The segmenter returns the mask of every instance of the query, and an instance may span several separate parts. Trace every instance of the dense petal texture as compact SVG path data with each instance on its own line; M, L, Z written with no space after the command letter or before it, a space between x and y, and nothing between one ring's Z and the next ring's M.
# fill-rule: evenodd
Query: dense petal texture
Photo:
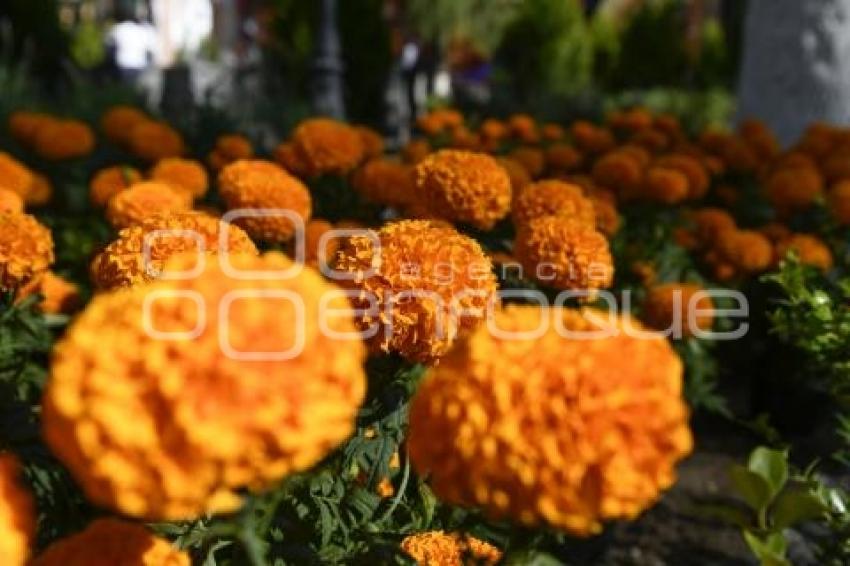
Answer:
M54 260L53 240L49 229L42 225L33 216L19 213L0 213L0 290L16 289L38 275L46 271Z
M119 229L131 226L140 222L146 218L156 214L185 211L191 208L191 197L188 192L173 187L169 184L156 181L138 182L127 189L115 194L107 203L106 216L112 226Z
M447 533L443 531L428 531L407 536L402 540L400 547L408 555L414 559L419 566L463 566L467 564L474 564L484 566L494 566L501 560L502 552L494 546L469 535L462 535L458 533Z

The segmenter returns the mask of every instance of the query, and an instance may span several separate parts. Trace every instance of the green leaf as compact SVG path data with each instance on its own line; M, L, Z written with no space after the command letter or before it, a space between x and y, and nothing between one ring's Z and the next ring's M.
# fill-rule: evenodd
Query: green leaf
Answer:
M782 532L772 533L764 537L761 537L750 531L744 531L743 534L745 541L750 549L763 566L792 566L785 557L787 549L787 543Z
M771 500L781 491L788 479L788 471L787 452L775 450L764 447L759 447L754 450L750 456L748 464L748 469L765 480L770 490L770 498Z
M724 523L730 524L742 529L746 529L755 526L753 517L743 509L729 505L711 504L705 504L699 506L696 510L697 514L702 516L720 521Z
M779 531L798 523L816 519L822 516L829 511L821 499L811 492L800 486L795 486L783 491L777 498L772 509L773 527Z
M754 511L758 512L766 508L770 503L772 499L771 490L770 486L764 478L744 467L739 465L734 465L730 470L730 478L738 493L744 500Z

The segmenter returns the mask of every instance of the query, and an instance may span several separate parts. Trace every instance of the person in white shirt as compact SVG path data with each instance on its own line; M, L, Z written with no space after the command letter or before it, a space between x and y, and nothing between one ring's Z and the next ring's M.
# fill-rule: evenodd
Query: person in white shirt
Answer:
M131 83L135 83L143 71L153 63L157 46L155 29L150 25L130 19L127 19L113 26L108 37L108 43L114 54L115 63L123 80Z

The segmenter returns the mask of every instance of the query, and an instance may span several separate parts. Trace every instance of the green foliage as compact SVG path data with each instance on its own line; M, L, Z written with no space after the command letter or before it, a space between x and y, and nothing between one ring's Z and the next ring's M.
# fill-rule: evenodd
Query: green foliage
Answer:
M406 22L419 37L425 40L435 41L443 47L447 47L451 40L461 38L471 41L474 46L486 53L490 53L497 47L507 26L520 6L526 4L528 0L407 0L404 4Z
M101 29L93 23L87 22L81 25L75 30L71 40L70 52L72 58L77 65L83 69L91 69L101 64L106 59L106 53L103 34Z

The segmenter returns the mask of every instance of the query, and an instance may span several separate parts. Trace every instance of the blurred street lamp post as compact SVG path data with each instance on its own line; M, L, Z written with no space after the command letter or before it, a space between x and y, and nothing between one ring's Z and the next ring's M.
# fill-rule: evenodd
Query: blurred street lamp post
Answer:
M339 119L344 119L345 113L343 94L343 78L344 66L341 56L341 50L339 36L336 21L336 0L319 0L319 15L312 72L312 99L315 113Z

